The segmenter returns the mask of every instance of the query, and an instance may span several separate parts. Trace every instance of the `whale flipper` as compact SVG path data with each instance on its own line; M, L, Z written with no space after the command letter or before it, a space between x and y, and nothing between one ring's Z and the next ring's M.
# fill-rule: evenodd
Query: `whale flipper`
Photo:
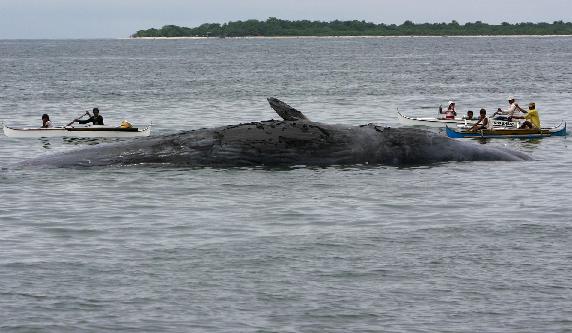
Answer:
M274 97L269 97L271 98L267 98L268 101L273 110L275 110L278 115L286 121L310 121L303 113Z

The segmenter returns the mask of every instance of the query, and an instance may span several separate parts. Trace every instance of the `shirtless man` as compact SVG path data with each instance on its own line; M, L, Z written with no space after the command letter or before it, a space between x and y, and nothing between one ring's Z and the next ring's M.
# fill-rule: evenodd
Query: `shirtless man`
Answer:
M481 110L480 108L480 114L479 119L470 129L470 131L475 131L485 129L487 129L489 124L489 120L487 116L486 115L486 111L483 107Z

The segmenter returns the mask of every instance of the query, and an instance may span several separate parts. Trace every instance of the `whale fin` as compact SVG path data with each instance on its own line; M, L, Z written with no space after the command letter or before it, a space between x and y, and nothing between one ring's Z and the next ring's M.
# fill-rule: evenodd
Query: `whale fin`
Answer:
M269 97L271 98L267 98L268 101L273 110L275 110L278 115L282 118L287 121L299 121L304 120L308 121L309 119L301 112L274 97Z

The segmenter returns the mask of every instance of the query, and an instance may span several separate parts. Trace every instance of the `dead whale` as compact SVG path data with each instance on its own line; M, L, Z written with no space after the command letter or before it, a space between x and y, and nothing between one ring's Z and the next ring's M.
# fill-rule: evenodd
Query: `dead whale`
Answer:
M207 129L201 129L117 143L102 145L40 157L23 162L24 166L74 167L145 164L166 164L176 166L220 167L261 166L290 166L297 165L320 166L360 164L374 164L399 166L408 165L419 165L450 161L512 161L530 159L527 155L512 150L490 147L469 142L456 141L429 131L412 128L391 128L370 124L358 126L331 125L309 121L301 112L274 98L268 98L270 105L283 119L246 123Z

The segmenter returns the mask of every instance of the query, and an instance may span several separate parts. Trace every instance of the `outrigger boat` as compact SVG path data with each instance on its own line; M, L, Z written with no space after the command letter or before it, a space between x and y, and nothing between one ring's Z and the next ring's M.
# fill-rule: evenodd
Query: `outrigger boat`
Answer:
M4 133L7 137L20 138L39 138L62 137L89 138L121 138L146 137L150 135L151 130L151 126L147 126L143 128L138 128L134 127L128 128L101 126L96 125L83 127L74 127L68 126L64 127L42 128L15 128L4 125L3 128Z
M486 129L474 131L464 130L457 130L447 127L446 128L447 136L451 138L522 138L526 139L547 137L556 136L566 136L566 123L564 122L559 125L551 128L531 129L505 128L500 128Z
M402 125L411 126L424 126L438 128L446 127L446 126L450 127L469 128L478 121L478 118L473 119L469 120L460 118L448 119L444 119L428 117L412 117L406 116L397 111L399 121ZM509 122L501 120L496 120L492 119L493 125L495 127L512 127L517 128L520 124L517 122Z
M443 119L431 117L412 117L406 116L398 111L397 112L399 122L403 125L410 126L425 126L430 127L441 128L446 126L450 126L454 127L458 125L470 125L474 124L477 120L467 120L459 118L451 119Z

